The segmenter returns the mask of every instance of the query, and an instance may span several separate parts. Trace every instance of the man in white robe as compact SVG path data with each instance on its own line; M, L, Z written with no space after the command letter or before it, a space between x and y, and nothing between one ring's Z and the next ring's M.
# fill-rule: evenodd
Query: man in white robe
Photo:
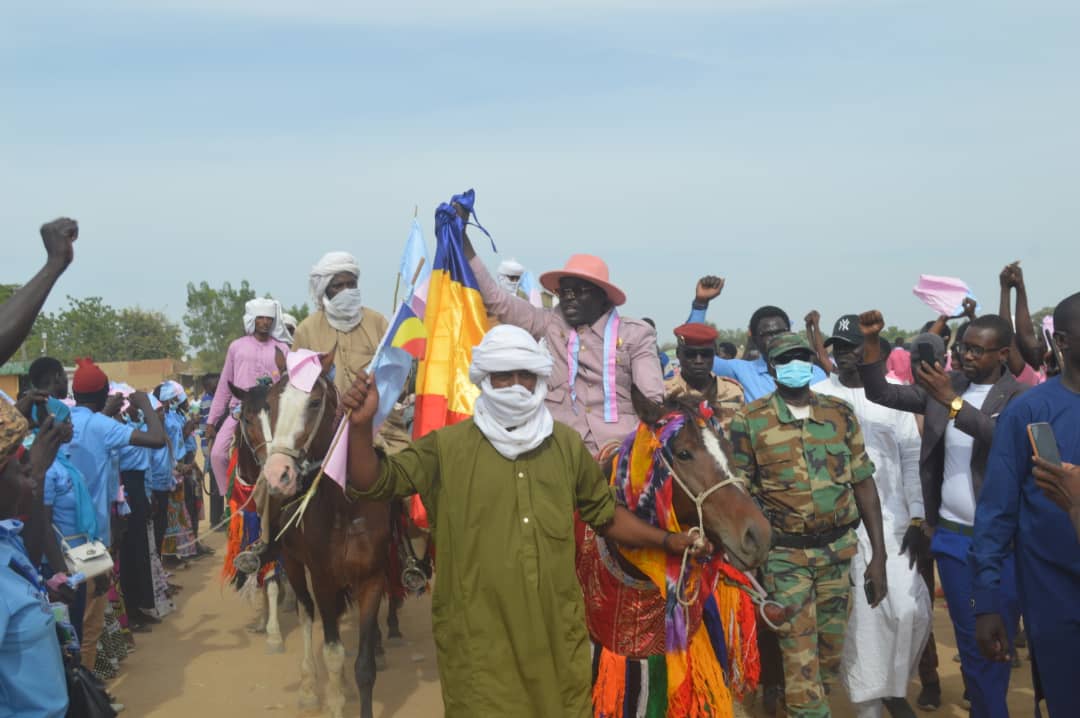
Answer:
M879 607L871 609L862 590L864 570L871 551L865 527L858 527L859 550L852 562L853 593L843 652L841 676L859 718L880 718L885 708L893 718L915 716L906 699L907 685L929 634L932 612L928 587L914 566L916 547L909 547L903 539L910 526L921 523L924 513L919 467L921 441L913 415L874 404L867 399L857 368L862 339L856 315L847 315L839 319L825 346L831 347L838 373L811 387L813 391L843 399L853 407L864 436L867 451L875 466L874 478L879 494L887 554L886 569L889 592ZM881 351L889 352L886 343Z

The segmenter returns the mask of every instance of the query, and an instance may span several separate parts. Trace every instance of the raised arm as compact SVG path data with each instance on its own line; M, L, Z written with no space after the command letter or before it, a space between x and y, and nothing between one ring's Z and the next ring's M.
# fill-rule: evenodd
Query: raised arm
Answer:
M1021 356L1026 363L1036 369L1042 365L1044 360L1044 353L1043 344L1036 332L1031 318L1025 284L1022 271L1018 264L1013 264L1010 280L1017 293L1015 315L1015 340Z
M0 365L12 357L28 336L45 301L56 282L73 260L73 244L79 234L76 221L66 218L61 218L42 226L40 231L47 254L46 263L29 282L24 285L0 306Z
M863 356L858 368L864 385L867 398L875 403L902 411L921 414L925 412L928 397L925 391L917 386L896 385L887 381L885 366L881 354L879 338L884 325L884 319L879 311L871 310L860 315L859 320L863 338Z
M502 289L488 271L482 260L478 257L467 235L463 230L463 248L465 257L476 279L480 294L487 310L501 322L523 328L538 340L542 338L554 310L541 307L535 307L527 300L507 292ZM469 215L460 205L454 204L459 216L467 221Z
M828 349L825 346L820 327L820 314L817 310L813 310L805 316L805 325L808 338L817 356L826 375L831 374L835 371Z
M1014 325L1011 310L1011 278L1015 263L1006 266L999 276L1000 283L999 316L1010 324L1014 331L1007 362L1009 371L1015 376L1019 376L1024 370L1026 363L1020 348L1018 334Z

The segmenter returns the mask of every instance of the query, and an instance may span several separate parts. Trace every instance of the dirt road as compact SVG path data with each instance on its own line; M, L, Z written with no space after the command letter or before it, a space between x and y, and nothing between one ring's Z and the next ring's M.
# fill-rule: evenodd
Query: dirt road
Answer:
M301 639L295 614L281 614L285 653L267 654L264 637L245 631L253 610L229 588L223 589L217 579L220 563L217 556L192 563L189 568L176 574L174 581L185 588L177 597L178 610L149 634L137 634L137 651L124 663L121 677L112 683L111 689L127 707L123 718L253 718L257 716L316 716L318 711L302 712L297 709ZM387 646L389 669L379 674L375 690L375 717L429 718L443 715L430 619L430 597L407 600L400 618L406 642ZM945 705L934 716L960 718L968 713L959 706L962 690L949 621L939 600L935 614ZM1011 715L1020 717L1033 715L1030 664L1025 659L1023 667L1013 672L1010 699ZM358 716L358 700L350 669L357 639L354 620L346 620L342 636L350 654L347 662L347 713ZM834 715L845 718L853 715L843 698L835 700ZM223 535L217 534L207 542L221 553ZM319 625L315 627L317 656L321 646ZM913 702L919 688L914 683L910 695Z

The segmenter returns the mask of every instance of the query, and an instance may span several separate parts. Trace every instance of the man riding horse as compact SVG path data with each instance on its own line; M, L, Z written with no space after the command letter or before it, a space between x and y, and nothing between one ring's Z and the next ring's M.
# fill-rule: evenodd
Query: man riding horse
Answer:
M392 457L375 452L371 424L379 399L372 380L362 374L343 399L350 420L348 496L380 500L419 494L428 510L439 552L439 577L433 594L433 616L440 674L447 717L564 716L583 718L591 715L591 661L582 594L575 572L574 512L600 534L624 545L666 551L674 555L712 553L709 542L695 543L689 533L671 533L647 524L616 503L603 474L577 431L553 419L547 399L554 364L548 352L522 329L506 324L494 327L474 350L470 378L480 389L473 418L430 433Z

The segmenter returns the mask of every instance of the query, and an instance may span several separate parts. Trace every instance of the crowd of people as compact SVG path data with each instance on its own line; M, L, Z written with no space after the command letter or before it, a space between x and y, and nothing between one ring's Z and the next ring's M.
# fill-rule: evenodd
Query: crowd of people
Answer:
M41 356L30 366L28 391L0 402L0 704L13 716L59 716L91 684L116 711L123 706L104 689L135 640L173 611L171 571L210 552L199 540L203 473L194 465L200 433L219 497L227 494L239 399L232 391L281 378L282 356L301 348L333 356L333 379L350 422L348 497L382 500L419 494L427 507L439 553L432 612L447 716L590 716L596 671L575 568L573 515L618 544L693 558L719 549L687 532L670 533L647 524L615 499L595 457L636 430L635 402L678 397L697 404L722 438L733 469L772 527L757 574L769 596L788 611L778 630L759 624L762 707L766 715L829 716L829 695L843 687L861 718L915 715L906 697L911 680L920 680L917 708L928 711L943 705L931 613L939 579L956 639L968 710L977 718L1007 717L1009 681L1021 629L1029 650L1037 697L1053 717L1071 715L1080 698L1072 667L1080 656L1080 357L1080 293L1062 298L1042 333L1032 324L1022 272L1016 262L1003 268L999 312L979 314L972 300L955 316L939 315L914 337L885 341L882 312L853 307L825 334L817 311L806 315L804 333L796 333L787 312L769 304L751 314L746 347L721 344L706 315L725 282L712 275L698 280L686 323L675 329L675 361L659 351L652 323L619 315L626 298L599 257L580 254L538 280L556 301L535 301L517 291L523 267L506 263L493 278L464 235L464 253L494 326L474 350L469 378L480 388L473 418L409 443L407 421L398 416L373 440L378 394L366 370L389 323L361 301L358 262L346 252L329 252L308 276L315 311L297 326L271 298L251 301L219 375L208 377L198 403L174 380L141 391L112 381L90 358L79 360L71 382L61 362ZM0 363L10 358L25 339L50 290L72 261L78 225L64 218L41 227L48 260L41 271L0 307ZM262 479L249 487L261 523L257 538L232 560L240 573L257 572L280 527L276 504ZM1031 426L1046 426L1057 440L1034 451ZM92 549L100 546L111 561L105 571Z

